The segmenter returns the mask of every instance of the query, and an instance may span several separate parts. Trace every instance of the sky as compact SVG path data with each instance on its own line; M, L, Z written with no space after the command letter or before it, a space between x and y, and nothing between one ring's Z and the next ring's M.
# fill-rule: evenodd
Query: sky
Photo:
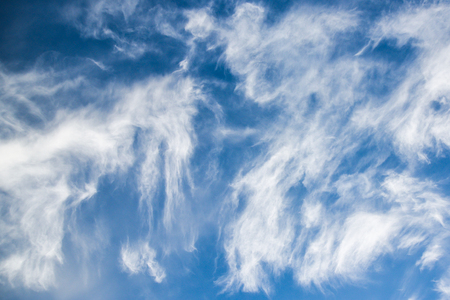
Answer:
M408 299L450 299L450 1L339 0L335 1L110 0L48 1L19 0L0 3L0 299Z

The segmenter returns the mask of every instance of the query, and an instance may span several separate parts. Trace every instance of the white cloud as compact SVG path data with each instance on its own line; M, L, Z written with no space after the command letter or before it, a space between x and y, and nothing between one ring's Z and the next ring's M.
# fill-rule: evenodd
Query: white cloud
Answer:
M121 259L122 265L125 271L131 274L135 274L147 271L153 277L156 282L161 283L166 276L164 269L155 261L156 254L155 250L150 247L147 243L141 242L134 246L130 246L128 243L122 247L121 252Z
M80 6L70 6L66 7L64 13L68 20L75 22L75 25L87 36L91 36L96 38L100 38L111 35L113 33L108 29L107 18L108 15L115 18L128 22L129 18L135 13L139 0L118 0L112 1L95 0L87 2L87 7L83 8ZM83 22L79 20L83 18Z
M199 38L206 38L211 32L215 28L215 24L213 24L213 20L208 11L204 9L205 10L191 11L187 11L186 16L188 17L188 21L185 26L185 30L191 32L194 37Z
M327 208L327 213L319 227L321 232L311 236L312 232L307 226L303 228L298 238L297 246L293 250L298 261L293 261L294 273L301 284L309 286L312 282L319 287L335 278L343 280L358 280L364 278L365 271L370 268L371 264L382 255L406 248L413 249L420 245L429 245L417 265L432 267L433 263L439 258L440 248L446 244L446 226L441 223L441 219L445 219L450 211L447 204L439 208L442 215L436 216L435 203L448 203L448 199L443 199L436 191L436 187L428 182L421 182L414 178L404 175L391 174L384 180L383 189L372 187L368 191L367 187L360 188L361 180L346 181L345 185L354 184L354 194L340 193L340 199ZM389 210L380 210L375 207L379 201ZM337 209L349 205L354 206L348 210ZM310 240L303 237L310 235ZM368 179L374 182L374 177ZM300 251L305 246L305 252ZM429 242L434 238L434 243Z
M196 113L195 102L200 96L192 80L180 73L157 78L151 78L130 87L112 85L102 93L82 79L83 87L98 97L107 97L115 104L108 112L89 105L74 110L58 108L54 117L42 114L42 108L34 103L36 96L61 98L60 90L79 88L71 79L55 84L51 73L33 71L19 76L2 73L2 88L5 92L1 100L8 103L23 103L32 114L39 117L43 125L38 129L19 120L12 114L8 116L10 123L3 121L2 127L9 130L0 146L0 180L2 215L0 230L3 253L0 265L0 273L12 284L21 284L34 289L47 289L56 283L55 266L63 263L62 242L65 232L64 226L66 211L77 207L80 202L95 195L98 180L102 175L126 171L135 161L134 140L137 128L141 128L145 159L139 178L143 202L152 207L152 182L164 177L166 189L163 223L169 228L178 209L185 208L182 185L183 181L189 180L188 165L195 141L190 118ZM158 159L163 159L164 173L157 174L153 171L158 169ZM184 224L188 244L192 243L189 233L190 228ZM166 149L159 147L165 143Z
M450 25L448 21L449 6L445 4L411 8L403 10L396 14L385 16L374 28L371 36L373 40L394 39L401 47L409 42L415 47L417 58L406 70L406 77L386 103L380 106L368 105L355 120L358 124L374 127L380 132L388 132L396 137L394 141L402 154L414 159L428 160L425 150L432 150L432 153L439 154L444 147L448 149L450 142L450 125L448 117L450 93L450 89L447 83L450 78L450 60L447 54L450 50Z
M437 290L441 295L441 299L448 299L450 296L450 279L448 275L447 273L447 275L440 279L437 283Z
M343 231L345 233L336 251L336 264L335 273L342 274L351 277L367 269L371 262L381 254L387 253L392 251L391 243L394 236L398 234L400 228L397 217L390 215L367 213L356 213L346 219Z
M442 247L439 245L434 245L430 247L428 247L428 248L423 254L421 258L417 263L417 265L420 265L422 270L425 267L433 267L434 263L440 259L444 254Z
M155 44L151 42L151 36L157 33L183 41L183 35L179 33L181 30L174 21L181 12L177 9L169 9L161 7L159 4L148 3L138 0L116 0L112 1L98 0L90 0L83 4L77 2L65 5L62 12L65 21L76 28L84 38L91 38L103 40L108 39L114 41L114 52L122 54L125 58L137 60L148 52L161 53L162 49Z
M447 71L445 53L447 43L438 43L438 48L425 48L436 38L436 33L429 38L429 43L419 43L418 65L412 66L398 88L387 100L367 91L366 77L374 71L385 74L390 66L382 61L371 60L363 55L336 55L340 35L352 36L361 22L358 12L320 8L300 7L286 14L272 24L265 21L265 10L258 5L247 3L237 7L233 16L220 22L205 16L206 11L190 12L187 29L199 40L215 33L218 43L225 47L223 58L228 67L239 79L238 88L246 97L265 108L271 105L280 109L279 115L272 124L265 124L265 132L261 139L264 152L244 166L232 184L230 222L225 224L224 246L229 272L218 281L227 290L241 289L245 291L271 290L270 278L291 267L299 284L306 286L313 284L320 288L326 283L361 280L376 260L389 253L427 246L421 265L430 265L439 258L432 251L431 240L446 244L445 226L449 211L448 200L434 183L415 178L413 170L417 163L417 155L424 157L423 148L447 143L446 75ZM408 30L424 32L432 31L434 22L409 21L411 16L395 16L389 26L380 25L371 32L377 42L381 38L401 36L394 32L409 27L397 19L417 23ZM380 166L393 153L392 144L396 146L394 151L410 168L400 173L386 173ZM427 20L436 17L440 29L446 30L446 5L417 15L432 14ZM377 147L376 153L358 154L366 138ZM289 191L298 186L305 188L306 194L300 198L291 196ZM430 105L439 98L441 108L437 113ZM347 171L343 167L351 160L356 161Z

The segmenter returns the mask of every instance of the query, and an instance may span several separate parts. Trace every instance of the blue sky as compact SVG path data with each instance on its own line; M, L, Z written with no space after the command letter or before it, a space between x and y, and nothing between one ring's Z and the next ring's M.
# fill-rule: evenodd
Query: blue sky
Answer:
M450 3L422 1L198 1L88 0L84 1L3 1L0 11L0 296L6 299L450 299L450 117Z

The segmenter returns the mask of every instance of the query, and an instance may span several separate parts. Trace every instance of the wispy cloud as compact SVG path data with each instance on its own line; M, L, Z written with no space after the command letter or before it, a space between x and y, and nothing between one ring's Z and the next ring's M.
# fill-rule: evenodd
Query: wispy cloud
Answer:
M417 59L408 66L407 75L386 104L379 107L368 106L367 110L375 110L370 113L363 112L358 122L375 127L381 131L387 131L395 135L395 142L402 154L416 156L420 159L428 160L424 151L433 149L434 153L439 154L443 146L448 147L450 141L448 134L449 125L447 116L450 91L447 83L449 78L450 62L448 55L450 38L447 17L449 8L447 4L410 8L393 15L386 16L374 27L371 38L376 41L387 39L394 39L399 47L403 47L408 43L415 47L417 52Z
M172 273L172 254L184 251L201 260L203 238L218 238L219 257L225 257L226 270L215 267L215 282L228 292L273 292L273 279L289 271L300 288L324 291L330 287L370 281L370 273L384 267L383 258L408 254L411 269L435 274L434 288L444 299L450 295L448 267L450 203L446 185L423 171L424 167L433 170L439 159L447 158L450 142L449 100L450 62L450 7L445 3L400 6L385 13L323 5L293 5L275 13L263 4L238 2L230 15L219 14L215 3L182 9L170 4L155 5L144 1L98 1L68 4L61 10L66 25L76 29L83 40L108 45L102 55L72 58L48 52L40 57L34 67L19 72L0 66L0 276L11 285L46 291L59 284L57 273L66 262L65 239L70 234L73 245L85 260L115 243L115 265L128 275L147 274L158 284ZM113 181L126 176L141 218L138 231L114 237L94 215L95 228L90 236L79 233L75 213L96 195L105 175ZM149 71L126 79L120 68L129 63L136 65L150 53L160 53L165 59L154 64L171 65L156 75ZM407 278L401 287L404 298L417 299L423 290L408 289ZM170 52L162 44L173 42ZM199 239L203 231L214 234Z
M424 157L422 149L446 144L446 109L442 110L446 96L445 76L447 68L440 50L426 48L436 39L444 50L447 43L441 42L446 33L445 6L418 9L407 15L391 15L373 28L373 40L399 37L399 48L412 38L418 40L419 59L408 66L407 74L389 101L371 91L365 79L373 72L387 73L388 63L346 51L340 41L358 32L358 24L363 22L357 12L323 8L299 7L283 16L273 24L265 21L265 8L247 3L237 7L234 15L225 22L216 21L204 11L189 14L188 30L197 38L204 38L211 34L218 35L217 43L225 44L224 60L240 81L238 87L248 99L263 105L280 107L281 113L262 139L268 150L249 163L234 180L229 201L239 216L225 225L224 246L230 272L218 281L228 290L239 289L255 292L261 289L268 293L271 289L270 278L291 267L298 282L306 287L313 283L321 289L326 282L362 280L374 261L383 255L402 249L429 245L419 264L424 266L438 260L436 241L445 238L445 224L448 217L448 200L432 182L424 182L414 177L415 156ZM381 168L382 164L393 152L406 162L410 170L398 173ZM375 153L360 154L367 140L379 150ZM443 33L439 33L425 20L432 19L442 22ZM291 196L296 188L305 189L304 196ZM348 159L358 162L344 169ZM432 89L432 96L425 92L426 88ZM434 33L428 36L426 28ZM430 39L421 41L422 36Z
M182 182L188 179L187 165L195 141L190 122L196 111L195 102L199 95L192 80L180 73L158 78L150 78L129 88L119 85L112 85L105 91L99 91L85 82L82 88L89 89L98 97L106 97L115 104L107 111L89 105L74 110L57 108L53 117L45 116L34 102L39 97L60 99L58 93L60 89L76 89L84 79L76 80L71 79L55 84L52 79L53 74L33 70L20 76L10 76L2 72L3 102L13 105L20 103L34 116L38 117L42 125L38 128L25 124L14 115L5 115L3 128L8 130L0 147L1 167L0 187L2 191L2 239L3 256L0 271L11 283L22 282L25 286L36 289L46 289L55 283L55 265L63 263L64 257L61 248L65 230L64 226L66 210L76 208L81 201L91 198L95 193L98 180L102 175L126 171L135 161L135 151L133 145L137 128L141 131L145 159L142 165L139 185L142 192L142 200L151 210L153 184L158 177L166 179L166 204L164 210L164 224L169 228L174 214L183 204ZM163 174L155 173L158 167L157 159L163 160ZM160 147L165 143L165 149Z
M144 271L148 271L151 276L154 277L156 282L160 283L166 276L164 271L161 267L155 260L156 254L154 250L150 248L148 244L141 242L138 246L133 247L128 244L124 245L121 250L121 259L123 267L125 271L131 274L135 274Z
M90 38L102 40L110 40L114 42L114 52L123 55L124 58L136 60L149 52L153 52L157 53L163 51L154 41L154 35L158 34L183 41L183 35L177 27L179 24L175 22L181 13L179 9L166 9L159 5L151 5L145 1L135 0L120 0L114 1L92 0L85 3L86 4L76 3L68 4L62 9L62 13L66 22L78 29L84 38Z

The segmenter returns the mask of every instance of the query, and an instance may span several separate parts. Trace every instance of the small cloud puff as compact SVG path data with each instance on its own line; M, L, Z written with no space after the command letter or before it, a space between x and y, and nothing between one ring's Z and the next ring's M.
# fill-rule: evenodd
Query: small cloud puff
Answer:
M164 269L161 267L155 259L156 258L156 254L155 250L150 247L147 243L141 241L137 244L131 247L128 243L122 246L121 251L121 263L124 271L130 274L136 274L148 271L148 272L154 279L157 283L161 283L166 276Z

